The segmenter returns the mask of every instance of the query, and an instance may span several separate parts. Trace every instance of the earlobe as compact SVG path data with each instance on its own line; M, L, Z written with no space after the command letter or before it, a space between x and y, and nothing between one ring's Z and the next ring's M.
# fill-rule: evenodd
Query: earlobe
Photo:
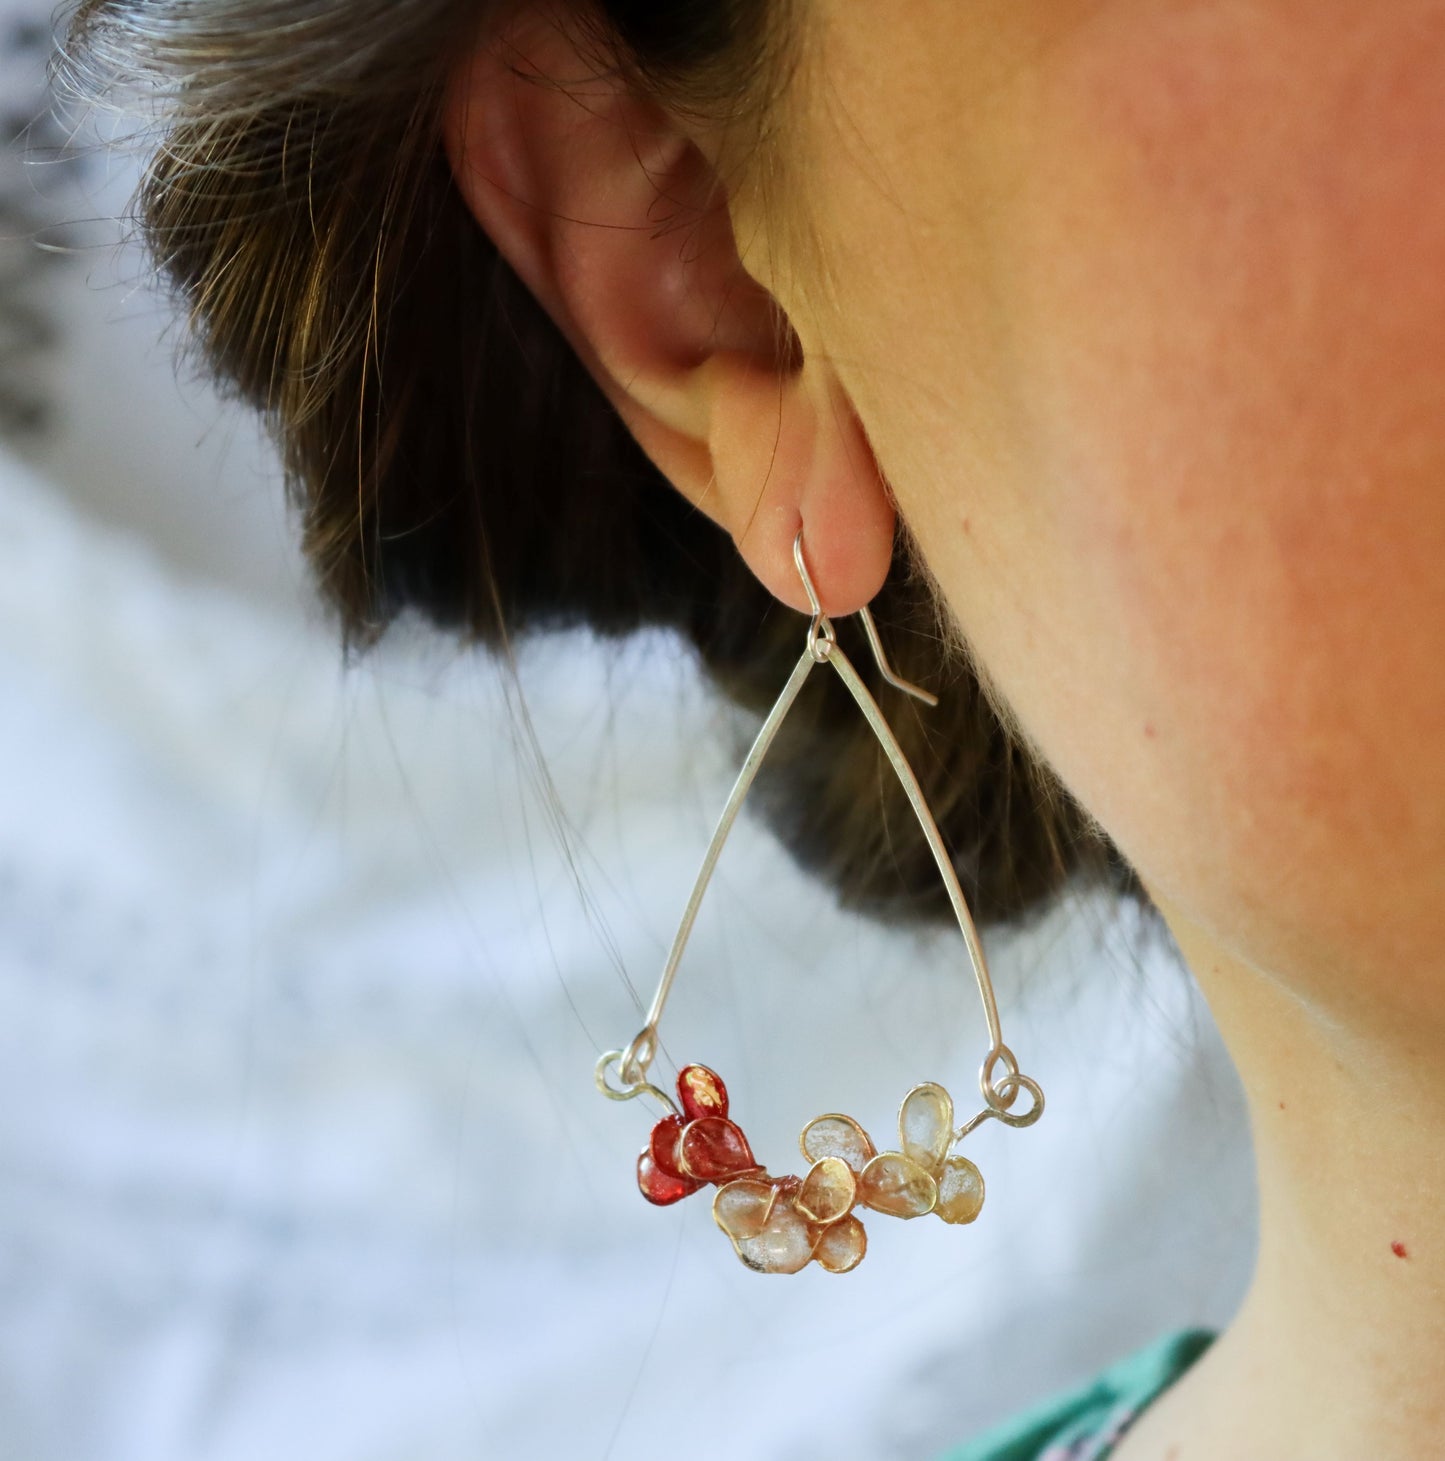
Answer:
M451 78L443 118L446 149L462 196L499 251L555 321L650 458L688 498L730 532L752 568L775 596L802 610L807 602L792 561L792 540L803 526L812 570L829 613L850 613L877 593L892 555L893 507L862 431L829 369L802 359L796 336L773 297L748 274L739 256L726 188L700 145L653 100L639 95L614 70L599 68L559 19L559 6L517 6L503 32L482 37Z
M802 369L788 377L765 376L738 359L724 357L716 361L709 450L716 480L721 494L730 495L728 527L751 568L778 599L803 612L810 606L793 560L793 541L800 527L804 531L809 570L828 614L844 615L865 606L880 590L891 563L895 523L895 506L858 420L832 371Z

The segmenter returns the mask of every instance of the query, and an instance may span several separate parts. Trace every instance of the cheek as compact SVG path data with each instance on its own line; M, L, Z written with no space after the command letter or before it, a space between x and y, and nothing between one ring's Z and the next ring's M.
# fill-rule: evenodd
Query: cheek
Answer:
M1386 6L1387 20L1359 21L1355 6L1279 4L1242 21L1235 7L1179 6L1150 24L1115 7L1116 24L1082 40L1038 92L1037 137L1085 139L1038 170L1013 219L1023 244L1010 266L1022 385L1035 426L1038 474L1020 508L1049 567L1060 632L1092 679L1094 736L1071 734L1069 706L1044 676L1018 687L1062 769L1147 873L1219 931L1233 930L1262 962L1320 964L1363 952L1420 963L1440 932L1445 852L1445 196L1445 8Z
M1000 161L915 117L904 139L871 94L857 108L909 216L875 202L876 184L835 188L838 240L865 233L869 252L839 242L852 317L839 358L864 361L849 381L884 467L963 626L1030 733L1154 886L1243 955L1280 970L1377 963L1383 973L1428 967L1445 927L1445 195L1445 4L1282 0L1250 6L1119 2L1097 5L989 104ZM892 388L901 360L927 389ZM944 183L933 163L955 159Z

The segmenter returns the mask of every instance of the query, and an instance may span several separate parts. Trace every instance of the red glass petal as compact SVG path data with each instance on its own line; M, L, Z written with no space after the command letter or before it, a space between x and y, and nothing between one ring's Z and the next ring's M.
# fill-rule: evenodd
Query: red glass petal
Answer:
M725 1085L716 1073L701 1065L689 1065L679 1072L677 1087L685 1118L689 1121L710 1117L727 1117L729 1104Z
M758 1168L747 1141L740 1129L732 1122L716 1117L707 1117L689 1122L683 1130L681 1145L681 1165L685 1173L699 1181L720 1182Z
M682 1180L690 1180L680 1165L680 1145L684 1122L679 1116L669 1115L659 1120L652 1129L649 1145L649 1151L653 1162L663 1173Z
M640 1154L638 1161L638 1184L643 1196L656 1205L662 1206L669 1205L697 1191L703 1184L685 1177L674 1176L664 1171L657 1166L648 1150Z

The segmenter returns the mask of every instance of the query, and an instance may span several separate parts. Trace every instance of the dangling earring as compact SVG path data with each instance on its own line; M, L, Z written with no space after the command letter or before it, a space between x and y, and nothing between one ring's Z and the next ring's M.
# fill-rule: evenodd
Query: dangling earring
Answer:
M643 1195L656 1205L671 1204L709 1184L717 1186L712 1213L744 1264L759 1272L793 1273L815 1260L829 1272L848 1272L863 1259L867 1239L856 1206L904 1219L934 1213L950 1224L970 1223L980 1212L985 1188L977 1167L952 1149L991 1116L1014 1128L1032 1125L1043 1112L1044 1096L1037 1082L1023 1074L1002 1036L994 993L975 926L942 839L909 764L875 701L838 644L805 565L801 530L794 540L794 559L811 603L812 617L803 653L748 753L715 830L642 1029L625 1049L603 1053L594 1070L602 1094L619 1101L649 1094L666 1109L638 1160L637 1179ZM928 1081L910 1089L899 1108L899 1150L879 1152L860 1123L836 1112L814 1118L803 1130L799 1145L810 1166L805 1176L772 1176L756 1161L741 1128L729 1118L729 1096L721 1079L704 1065L687 1065L676 1078L677 1102L646 1078L657 1049L659 1021L704 892L737 813L784 718L814 666L827 664L837 671L878 738L919 819L960 926L982 1000L990 1041L978 1078L985 1107L955 1130L953 1100L942 1086ZM938 699L892 673L868 607L859 610L878 668L888 682L931 707ZM1011 1109L1020 1089L1034 1098L1027 1110L1016 1114ZM615 1064L619 1086L607 1078Z

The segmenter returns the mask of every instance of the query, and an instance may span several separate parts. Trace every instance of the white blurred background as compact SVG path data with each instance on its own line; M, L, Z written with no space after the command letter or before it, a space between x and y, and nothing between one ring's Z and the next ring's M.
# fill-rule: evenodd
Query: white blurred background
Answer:
M313 607L272 458L253 424L175 368L178 328L117 221L134 181L134 163L70 153L41 117L49 4L0 2L0 462L0 1461L420 1461L687 1456L919 1461L1174 1327L1224 1324L1247 1280L1255 1217L1242 1098L1204 1006L1167 950L1101 904L1070 904L1028 935L989 943L1006 1038L1049 1097L1046 1118L1023 1132L987 1123L967 1143L990 1193L973 1227L871 1221L869 1257L853 1275L763 1279L740 1266L699 1198L657 1211L637 1195L632 1168L653 1112L601 1100L591 1084L596 1053L630 1039L652 986L750 726L706 694L680 646L658 637L607 650L578 637L529 648L520 677L540 763L515 696L493 664L419 631L403 632L359 668L343 670L333 631ZM932 1077L966 1100L986 1038L958 935L905 936L844 916L744 817L703 908L669 1013L662 1070L695 1059L722 1071L761 1160L787 1171L802 1123L825 1109L852 1112L886 1145L903 1091Z

